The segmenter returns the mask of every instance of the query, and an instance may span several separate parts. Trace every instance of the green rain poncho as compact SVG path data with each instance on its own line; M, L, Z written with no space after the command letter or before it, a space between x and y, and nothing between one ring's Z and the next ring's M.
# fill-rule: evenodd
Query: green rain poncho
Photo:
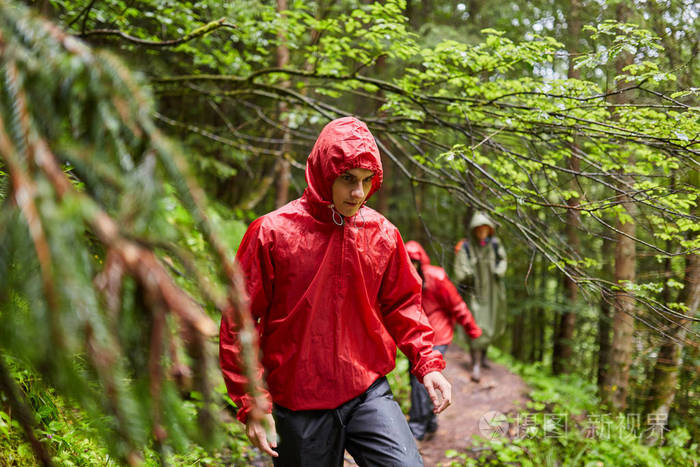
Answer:
M470 343L471 347L476 349L485 348L496 338L504 332L506 324L506 300L504 276L506 271L507 265L506 253L500 240L494 234L494 223L483 213L477 211L472 218L469 228L469 237L457 243L454 271L454 278L462 292L476 322L483 332L482 336ZM474 236L474 228L485 224L491 228L490 234L483 243Z

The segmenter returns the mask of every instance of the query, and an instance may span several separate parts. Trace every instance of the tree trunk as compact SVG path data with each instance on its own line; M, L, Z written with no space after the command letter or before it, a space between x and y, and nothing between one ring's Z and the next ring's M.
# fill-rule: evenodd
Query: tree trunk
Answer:
M571 369L571 358L573 354L573 337L576 321L578 294L578 284L566 275L563 279L567 303L566 311L562 313L555 335L552 363L554 374L569 373ZM566 201L570 208L567 212L566 235L573 257L578 258L580 254L580 239L578 233L580 222L580 217L578 209L580 197L576 196ZM569 161L569 168L575 171L580 171L580 160L575 154L575 146ZM570 185L570 190L578 192L578 184L574 178Z
M425 184L421 183L414 187L414 204L416 212L414 216L412 216L412 223L411 230L413 234L412 237L421 244L426 244L427 238L422 220L419 214L423 211L425 187Z
M392 185L391 182L393 174L393 169L392 162L382 151L381 155L381 159L383 171L383 179L382 188L376 193L376 210L385 216L388 216L390 205L391 189Z
M645 407L645 413L648 419L652 418L665 424L676 393L679 370L682 362L683 343L686 337L686 330L690 319L671 316L667 317L673 322L667 331L668 337L664 336L657 358L653 374L649 397ZM696 315L700 302L700 254L692 253L686 257L686 263L683 292L680 302L684 303L688 308L686 316L691 317ZM645 441L650 444L656 442L660 437L658 432L650 431Z
M387 217L390 207L391 189L393 185L393 164L390 158L385 155L382 150L380 155L383 171L383 179L382 188L376 194L376 210ZM386 67L386 56L383 55L378 57L374 67L376 76L382 76ZM374 115L379 115L379 111L381 104L381 100L373 100ZM376 94L377 98L381 98L384 92L380 89Z
M552 363L552 369L554 374L570 373L571 369L571 357L573 353L572 346L572 342L576 318L576 312L574 308L576 304L578 289L577 284L566 276L563 279L567 303L567 311L562 313L555 331L555 337L553 346Z
M277 176L276 181L276 188L275 207L278 208L286 204L289 199L289 188L291 176L291 169L290 162L283 158L278 160L276 167ZM288 148L287 137L289 135L288 131L285 131L285 141L283 144L283 154L288 154L288 149L285 152L284 145Z
M470 0L467 5L467 11L469 16L469 20L476 25L476 24L483 25L483 20L479 16L482 9L485 3L483 0Z
M611 360L606 382L604 386L604 400L617 410L622 411L626 408L626 401L628 385L629 370L632 359L634 323L634 301L627 291L616 291L614 298L613 338L611 349ZM620 223L619 228L623 233L618 235L615 258L615 283L622 287L627 282L634 282L635 278L636 254L634 241L623 234L634 236L636 224L629 219L626 223ZM626 197L625 204L625 210L630 216L634 216L634 209L633 202Z
M289 199L289 189L291 174L291 168L290 163L287 159L291 149L290 139L291 139L290 133L287 128L289 123L286 113L288 109L286 101L280 100L278 104L278 110L280 125L285 128L282 137L282 143L276 169L277 172L275 206L278 208L286 204ZM289 52L286 42L286 31L281 27L277 34L280 41L277 50L277 64L278 68L285 68L289 62ZM277 7L279 14L287 10L287 0L277 0ZM280 85L283 87L289 87L290 83L285 81Z
M522 357L523 351L522 345L523 339L522 340L523 333L526 323L524 317L524 313L521 309L514 318L514 322L512 327L511 340L511 355L516 359L522 361Z
M634 335L634 317L635 313L634 298L624 290L615 291L614 302L613 334L611 360L603 390L602 399L613 411L623 412L627 405L627 397L629 381L629 371L633 357ZM620 203L624 208L624 218L617 221L618 230L615 257L615 272L614 283L624 288L626 283L634 283L636 276L636 247L634 238L636 233L635 219L637 212L635 202L628 194L635 182L633 178L622 171L620 175ZM617 59L615 66L617 75L621 74L624 67L632 63L632 57L626 52ZM629 8L625 3L619 3L616 11L617 21L626 22L629 16ZM615 95L616 104L625 104L625 98L620 95ZM629 84L622 81L618 83L618 88ZM629 165L635 163L630 153Z
M545 329L547 325L547 318L548 308L540 304L534 311L534 322L533 333L534 337L533 342L533 349L531 362L543 362L545 345ZM539 273L540 279L538 296L540 300L547 295L548 279L547 268L544 262L544 258L540 258L539 265Z
M617 290L614 295L613 337L611 347L611 360L604 387L603 400L613 409L617 411L625 411L629 377L629 370L632 360L635 306L633 297L626 290ZM636 278L636 246L633 238L636 232L636 226L634 219L637 211L633 201L628 195L622 195L625 213L630 217L624 221L618 221L618 228L620 232L617 236L615 256L614 283L624 288L626 283L633 283ZM631 177L623 176L624 181L630 184L634 182Z
M611 349L611 360L606 380L604 384L603 400L615 411L625 411L629 378L629 371L633 355L634 335L634 317L635 313L634 298L626 290L617 290L614 295L614 302L613 335ZM636 207L633 200L626 194L621 196L625 212L629 217L624 221L618 221L618 231L615 258L614 283L621 287L628 283L633 283L636 278L636 246L633 238L636 232L636 225L634 220L636 213ZM623 180L631 186L633 182L631 177L623 175Z
M610 337L611 323L611 303L612 297L603 293L600 300L600 313L598 321L598 360L597 383L600 395L602 394L605 380L606 380L611 358L611 341ZM604 260L603 269L601 272L602 278L606 280L611 280L613 276L613 263L607 260L611 255L613 248L613 242L608 236L603 236L602 256Z
M571 358L573 354L573 337L576 321L578 290L578 284L567 276L564 276L564 286L568 305L566 311L562 314L558 327L555 331L555 337L552 360L552 368L554 374L570 373L572 366ZM567 200L568 209L567 211L566 236L573 258L579 258L581 249L578 232L580 224L578 182L574 175L569 184L569 189L578 194ZM579 0L571 0L568 18L568 35L570 39L569 52L572 56L578 52L578 43L581 29L580 10ZM574 174L580 172L580 160L577 154L578 148L574 141L569 158L568 166ZM580 79L580 73L574 67L573 60L569 60L568 79Z
M517 312L511 311L512 321L509 325L510 335L510 352L513 358L520 361L524 361L524 344L527 340L527 321L526 319L528 310L521 307ZM516 303L526 303L530 295L526 286L522 288L513 288L514 298ZM528 264L526 263L523 271L516 269L515 276L525 278L527 273ZM532 281L532 275L527 280Z

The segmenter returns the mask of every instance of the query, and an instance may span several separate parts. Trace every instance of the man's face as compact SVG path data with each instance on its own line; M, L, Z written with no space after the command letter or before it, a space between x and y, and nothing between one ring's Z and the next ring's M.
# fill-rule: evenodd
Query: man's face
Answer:
M360 168L354 168L346 171L338 176L335 180L332 186L332 193L333 203L337 211L344 216L351 217L356 214L364 202L372 187L372 181L374 174L371 170Z

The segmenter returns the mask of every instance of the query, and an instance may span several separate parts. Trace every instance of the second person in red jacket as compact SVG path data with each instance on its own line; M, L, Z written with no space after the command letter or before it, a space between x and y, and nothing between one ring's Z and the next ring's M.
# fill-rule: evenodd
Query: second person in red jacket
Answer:
M444 269L430 264L430 259L422 246L417 241L408 241L405 246L413 264L422 279L422 306L435 333L434 342L434 349L444 354L453 337L453 331L455 323L459 323L470 338L475 339L479 337L482 332L472 316L467 306L448 277ZM437 430L437 416L433 410L433 405L425 388L411 374L411 409L409 413L409 426L415 438L421 440Z

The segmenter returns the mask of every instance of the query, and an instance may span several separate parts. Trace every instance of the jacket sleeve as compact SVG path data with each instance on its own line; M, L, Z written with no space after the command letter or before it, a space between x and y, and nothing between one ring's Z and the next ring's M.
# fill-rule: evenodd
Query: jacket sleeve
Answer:
M274 271L269 250L262 242L260 228L262 218L252 223L244 236L236 256L237 261L245 278L249 309L258 331L260 318L264 315L268 308L272 295L272 285L274 277ZM239 409L237 417L241 422L246 423L251 408L252 398L246 391L247 380L243 375L241 370L240 349L237 326L231 318L232 313L225 313L222 319L220 329L219 360L228 394ZM263 388L258 388L267 401L266 411L271 412L271 400L268 392ZM257 368L258 377L261 381L263 372L262 367Z
M421 305L421 281L411 264L403 242L397 229L396 233L396 247L391 256L383 277L379 295L379 303L385 326L399 348L408 358L412 366L411 371L418 379L422 383L423 378L427 373L444 369L445 363L441 353L433 349L434 332Z
M455 258L454 271L454 277L457 283L463 282L474 275L473 261L468 247L467 240L462 240L457 244Z
M482 331L475 321L467 305L463 300L449 278L445 277L441 282L441 295L444 302L443 307L450 312L455 321L463 327L466 333L470 338L475 339L482 335Z
M497 276L501 278L505 276L506 271L507 267L507 262L506 253L504 248L500 240L496 236L492 240L492 246L494 250L494 266L493 273Z

